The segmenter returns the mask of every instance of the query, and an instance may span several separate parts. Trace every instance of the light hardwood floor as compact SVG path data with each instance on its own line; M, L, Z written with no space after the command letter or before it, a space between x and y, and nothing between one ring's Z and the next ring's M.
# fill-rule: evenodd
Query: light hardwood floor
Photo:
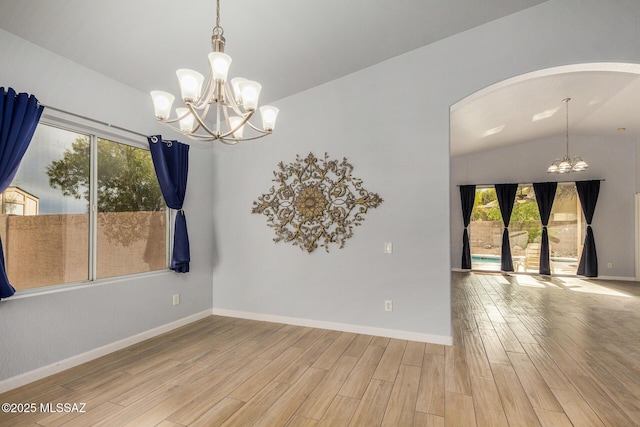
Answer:
M452 292L454 346L443 346L301 327L212 316L179 329L2 395L0 402L38 404L36 413L16 414L0 413L0 426L174 426L456 426L640 426L640 284L515 275L454 273ZM61 403L86 403L85 413L55 413L38 411L40 403Z

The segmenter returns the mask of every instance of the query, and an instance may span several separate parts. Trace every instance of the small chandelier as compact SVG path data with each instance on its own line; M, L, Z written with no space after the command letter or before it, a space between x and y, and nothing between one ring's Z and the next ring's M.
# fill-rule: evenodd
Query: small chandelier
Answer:
M184 107L175 109L176 116L170 119L171 109L175 98L172 94L162 91L151 91L157 120L192 139L199 141L213 141L218 140L226 144L233 145L241 141L257 139L272 133L279 110L272 106L261 106L260 111L262 119L262 130L249 122L257 108L261 85L257 82L238 77L228 81L227 77L232 58L224 52L225 40L220 22L220 0L217 0L216 21L211 40L213 52L209 54L210 74L204 86L204 76L196 71L188 69L180 69L176 71L181 91ZM245 137L244 132L246 126L251 127L251 135Z
M548 167L547 172L550 173L561 173L578 172L586 170L589 165L579 156L574 156L573 161L569 155L569 112L568 105L571 98L566 98L562 101L566 104L566 153L563 160L557 159Z

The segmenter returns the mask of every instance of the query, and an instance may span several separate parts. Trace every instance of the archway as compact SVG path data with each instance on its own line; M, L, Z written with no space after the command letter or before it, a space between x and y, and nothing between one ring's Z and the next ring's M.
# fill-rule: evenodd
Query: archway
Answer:
M462 220L460 198L457 186L463 184L490 184L502 182L530 182L593 179L607 179L603 203L599 203L596 219L602 238L598 243L600 276L634 279L638 261L634 229L634 202L624 199L622 192L636 192L637 173L635 148L640 140L640 129L635 125L634 106L640 94L640 64L612 63L590 63L555 67L520 75L479 90L451 106L450 115L451 137L451 257L453 270L460 267L462 240ZM561 99L572 97L571 123L572 149L590 156L592 168L578 176L562 177L547 174L546 169L552 161L564 152L565 119ZM611 224L615 204L622 208L615 211L616 224Z

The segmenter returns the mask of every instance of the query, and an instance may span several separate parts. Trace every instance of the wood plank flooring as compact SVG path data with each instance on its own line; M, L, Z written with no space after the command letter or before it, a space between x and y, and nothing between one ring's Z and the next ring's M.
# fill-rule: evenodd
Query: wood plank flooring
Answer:
M640 284L517 275L453 273L452 314L454 346L444 346L310 328L213 316L1 395L0 403L36 403L37 411L29 413L0 413L0 426L268 426L409 426L554 426L640 426ZM41 411L40 403L55 408L58 403L86 403L85 413Z

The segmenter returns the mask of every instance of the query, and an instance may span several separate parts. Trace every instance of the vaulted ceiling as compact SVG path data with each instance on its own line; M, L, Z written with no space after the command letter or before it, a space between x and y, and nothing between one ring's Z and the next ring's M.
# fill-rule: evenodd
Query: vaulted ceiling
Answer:
M569 138L570 143L580 135L592 135L640 137L640 127L638 123L638 106L640 98L640 65L601 63L558 67L521 76L479 91L453 106L451 114L451 152L453 156L471 153L553 136L558 136L558 155L563 154L567 122L567 109L563 99L568 98Z
M230 74L259 81L263 84L262 103L273 102L447 37L544 2L545 0L351 0L327 0L320 2L293 0L221 0L221 22L227 42L226 52L234 58ZM24 39L143 92L158 89L178 93L175 70L179 68L192 68L206 74L211 32L215 22L215 0L209 0L120 0L98 1L76 0L0 0L0 28ZM573 98L600 99L601 115L591 103L588 108L574 108L575 121L608 129L622 127L633 128L622 117L640 90L637 77L617 75L613 81L602 75L576 80L567 75L556 81L550 76L534 84L516 85L486 92L484 98L476 97L456 107L452 120L452 155L521 141L525 133L532 132L537 136L556 131L550 123L565 123L557 116L531 125L531 114L561 106L561 100L568 92ZM503 131L486 137L486 132L503 125Z

